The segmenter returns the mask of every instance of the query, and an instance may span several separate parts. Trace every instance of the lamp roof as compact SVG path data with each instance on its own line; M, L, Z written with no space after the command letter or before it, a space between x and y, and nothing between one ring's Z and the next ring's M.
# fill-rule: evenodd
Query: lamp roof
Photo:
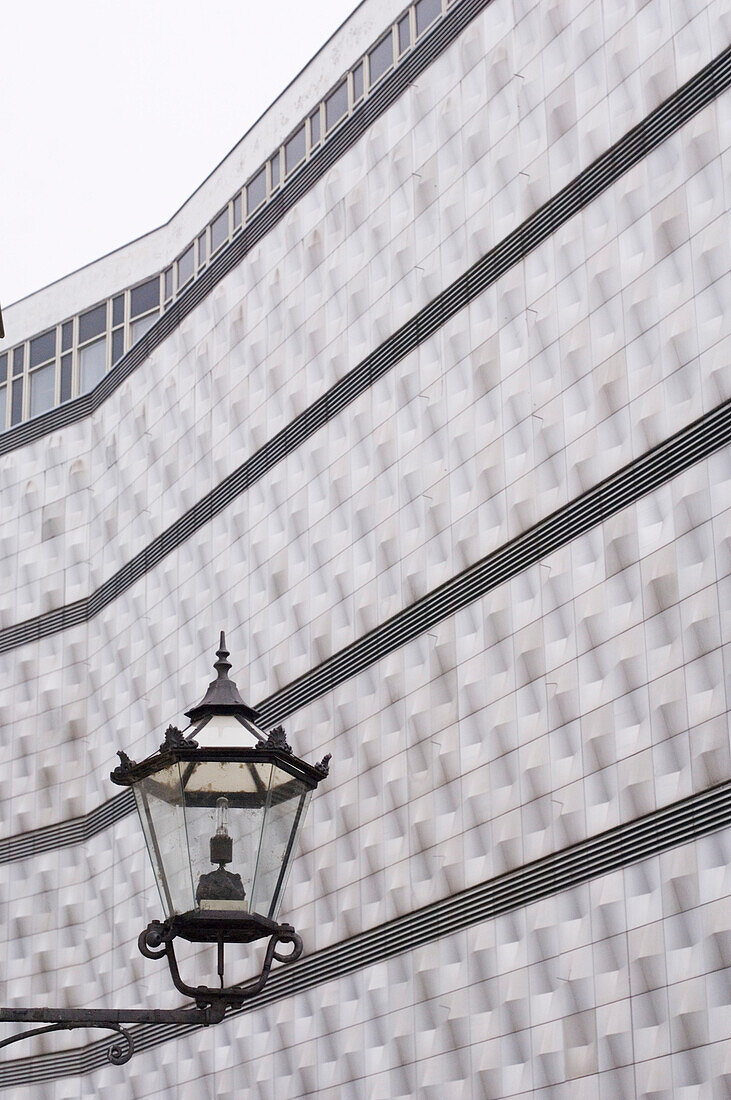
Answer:
M228 673L232 666L228 660L229 652L226 647L225 632L221 631L219 647L216 654L218 659L214 664L218 677L210 683L205 695L198 705L185 712L192 724L216 714L237 714L255 723L260 720L256 711L244 702L234 681L229 678Z

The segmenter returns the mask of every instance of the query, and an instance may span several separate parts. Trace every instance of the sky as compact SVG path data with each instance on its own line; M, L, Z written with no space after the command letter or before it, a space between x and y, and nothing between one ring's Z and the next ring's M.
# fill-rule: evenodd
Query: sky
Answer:
M354 9L356 0L265 0L264 4L247 0L0 0L0 22L3 46L0 79L0 305L5 306L166 222Z

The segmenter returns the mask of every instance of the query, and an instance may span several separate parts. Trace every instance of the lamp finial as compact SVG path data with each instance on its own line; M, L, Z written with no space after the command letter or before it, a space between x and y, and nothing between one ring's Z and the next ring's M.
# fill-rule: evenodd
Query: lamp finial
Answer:
M219 649L215 652L218 659L214 664L219 680L228 679L228 673L232 666L228 660L229 652L226 646L225 633L222 629L220 636Z

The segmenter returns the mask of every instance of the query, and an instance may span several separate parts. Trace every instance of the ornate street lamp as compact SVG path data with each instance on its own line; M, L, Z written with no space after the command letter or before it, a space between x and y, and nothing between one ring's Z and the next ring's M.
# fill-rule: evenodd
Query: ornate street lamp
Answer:
M166 958L176 989L194 1000L195 1006L179 1010L123 1011L47 1009L0 1009L0 1021L41 1022L50 1025L4 1039L0 1048L33 1034L82 1027L104 1027L121 1033L125 1043L111 1046L108 1057L117 1065L126 1062L134 1051L131 1035L120 1024L133 1022L210 1024L221 1022L228 1007L240 1005L263 989L274 961L289 963L300 957L303 943L291 925L276 922L311 794L328 773L329 755L314 767L293 755L281 726L266 734L259 726L257 713L244 702L229 675L230 666L223 632L214 666L217 674L200 703L186 713L191 723L185 733L170 725L158 752L137 764L120 750L120 763L109 776L115 784L132 787L165 917L153 920L139 936L139 950L149 959ZM174 948L175 938L217 945L217 986L186 984L181 976ZM268 942L260 975L248 981L225 985L225 944L246 943L267 938Z

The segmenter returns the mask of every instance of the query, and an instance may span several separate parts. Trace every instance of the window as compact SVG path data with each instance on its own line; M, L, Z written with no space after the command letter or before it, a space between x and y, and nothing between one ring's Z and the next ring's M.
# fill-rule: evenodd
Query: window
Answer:
M0 356L0 432L5 430L7 414L7 403L8 388L7 384L8 372L8 354L5 353Z
M130 334L131 344L136 343L152 326L157 319L158 311L154 312L131 322L130 329Z
M12 385L11 410L11 426L18 424L22 418L23 396L23 385L24 379L22 375L19 377L14 378Z
M356 102L363 96L364 89L363 70L363 65L361 62L353 71L353 101Z
M194 244L191 244L187 250L180 256L177 262L177 287L179 292L192 278L194 274Z
M30 340L30 345L29 366L32 368L51 359L55 358L56 346L56 332L55 328L43 334Z
M62 352L71 350L73 341L73 319L64 323L62 327L61 348Z
M233 203L233 224L234 232L242 225L242 196L239 192L235 197Z
M23 344L13 350L13 376L22 375L24 366L25 354L25 348Z
M228 239L229 233L229 211L227 206L215 219L211 224L211 252L212 256Z
M85 393L93 389L104 376L106 371L106 335L83 348L79 351L80 377L80 393Z
M320 112L319 108L310 116L310 145L313 147L320 143Z
M159 276L155 277L132 289L130 296L130 338L132 345L148 330L155 321L159 313L160 283Z
M270 167L271 189L274 190L279 186L280 178L280 158L278 152L270 161Z
M53 407L55 399L55 376L56 332L55 328L30 340L29 349L29 366L31 370L29 382L30 388L30 417L40 415Z
M94 308L79 316L78 338L80 344L84 343L106 331L106 317L107 309L106 302Z
M61 362L60 389L60 402L64 402L70 399L72 392L72 354L67 354L62 357Z
M112 364L115 364L124 354L124 328L120 328L112 332Z
M348 97L347 78L335 89L325 101L326 119L326 128L329 132L347 113L348 109Z
M130 297L130 316L134 318L150 310L159 306L159 279L156 275L154 278L132 289Z
M116 363L122 356L124 352L124 328L125 306L125 296L122 294L113 299L112 306L112 353L111 360L112 364Z
M247 214L250 215L263 203L266 197L266 167L263 167L247 186L246 190L247 200Z
M207 263L207 232L205 229L202 234L199 235L198 240L198 267L201 268Z
M441 13L441 0L418 0L415 6L416 26L416 32L417 36L421 35L434 21Z
M293 170L305 159L306 148L305 127L304 123L299 129L285 144L285 170L288 175Z
M407 50L410 44L410 33L409 16L408 14L398 22L398 50L400 55Z
M164 273L164 295L166 302L173 298L173 270L171 265Z
M55 360L32 371L30 375L30 417L37 416L51 409L55 402Z
M368 55L369 69L369 81L371 86L376 83L393 64L393 37L391 31L381 40Z

